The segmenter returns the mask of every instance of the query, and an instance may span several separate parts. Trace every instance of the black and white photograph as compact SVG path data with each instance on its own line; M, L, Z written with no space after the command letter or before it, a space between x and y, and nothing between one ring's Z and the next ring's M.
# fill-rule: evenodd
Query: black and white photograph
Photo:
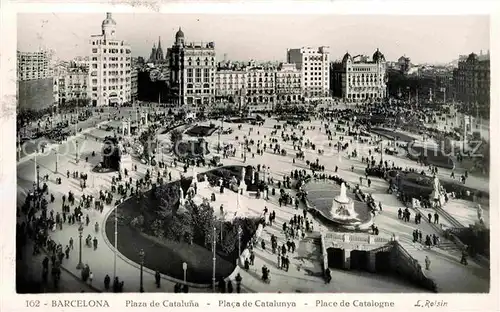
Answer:
M490 203L490 15L438 15L274 14L182 14L163 12L126 13L111 9L89 12L17 12L15 142L16 184L9 196L16 196L15 257L15 290L18 294L67 293L178 293L222 294L289 294L255 301L253 308L291 308L294 293L355 294L383 294L378 300L353 299L351 307L391 307L382 296L389 294L471 294L488 294L492 285L490 245L490 220L497 220L498 212ZM191 299L170 303L163 307L199 307ZM126 297L126 307L142 307L138 295ZM310 302L309 307L335 307L327 299ZM108 303L96 300L96 307Z

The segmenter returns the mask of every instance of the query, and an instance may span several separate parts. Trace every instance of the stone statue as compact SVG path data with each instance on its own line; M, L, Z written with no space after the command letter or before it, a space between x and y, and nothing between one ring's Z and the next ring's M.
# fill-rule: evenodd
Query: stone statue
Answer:
M184 199L184 195L182 187L180 187L179 191L179 195L181 200Z

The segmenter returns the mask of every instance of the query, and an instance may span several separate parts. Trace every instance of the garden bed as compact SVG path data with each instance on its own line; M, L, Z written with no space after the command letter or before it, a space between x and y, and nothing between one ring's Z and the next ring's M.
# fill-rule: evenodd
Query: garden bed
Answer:
M202 211L191 202L186 203L186 207L191 217L185 220L193 220L187 225L182 222L170 221L160 228L155 226L160 218L173 218L170 216L178 216L177 212L179 205L178 188L182 187L185 195L191 183L191 177L160 186L138 196L133 196L117 207L119 221L118 226L118 251L129 259L137 263L140 263L139 252L142 248L145 254L144 266L152 270L157 270L161 273L179 280L183 279L183 263L187 262L187 282L207 285L212 283L213 266L211 244L213 235L212 228L216 225L217 233L216 279L225 278L235 270L238 256L238 241L236 229L239 224L242 228L241 241L241 251L245 248L247 243L254 234L260 221L256 219L236 219L231 222L224 222L222 229L224 239L220 241L220 221L210 225L202 222L200 216L213 220L213 209L205 210L204 215L192 214L195 209ZM105 223L105 231L110 243L114 245L114 218L112 213ZM183 235L179 235L176 239L170 237L172 232L186 229L186 227L198 227L193 230L191 239L184 239ZM161 213L159 207L165 201L160 198L167 199L171 211ZM205 237L200 240L199 233L204 233ZM199 178L208 173L199 173ZM137 225L138 219L143 220ZM178 220L184 220L183 218L173 219Z

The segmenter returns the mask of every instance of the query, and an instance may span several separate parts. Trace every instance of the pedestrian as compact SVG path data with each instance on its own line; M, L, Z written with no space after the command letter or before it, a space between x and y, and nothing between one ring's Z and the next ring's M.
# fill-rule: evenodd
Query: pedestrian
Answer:
M93 276L93 272L90 272L89 277L89 284L92 285Z
M110 286L110 277L107 273L104 279L104 282L105 290L108 291Z
M328 284L330 283L332 278L331 276L331 272L329 268L328 267L325 271L325 283Z
M250 253L250 265L254 266L252 265L254 265L255 255L253 251L253 249Z
M70 237L69 244L70 249L73 249L73 239L74 238Z
M229 279L227 286L227 292L229 293L233 293L233 286L231 281Z
M430 213L428 213L428 222L431 223L432 223L432 214Z
M425 264L426 270L430 270L431 261L430 260L428 256L426 256L425 259Z
M157 288L160 288L161 278L161 276L158 270L156 270L155 275L155 280Z
M98 245L98 242L97 237L94 237L93 242L94 250L96 250Z
M66 258L67 259L69 259L69 255L70 249L68 245L67 245L65 250Z
M242 278L240 274L241 273L238 273L235 279L236 283L236 292L239 293L241 292L241 286Z

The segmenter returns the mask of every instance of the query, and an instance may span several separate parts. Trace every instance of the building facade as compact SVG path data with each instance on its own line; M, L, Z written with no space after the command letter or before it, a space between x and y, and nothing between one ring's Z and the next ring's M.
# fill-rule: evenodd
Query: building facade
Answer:
M226 104L235 105L236 109L241 109L241 107L244 102L244 97L246 92L247 74L246 70L241 68L233 67L218 67L215 76L215 81L214 85L215 91L216 104L224 105Z
M260 111L271 111L276 103L276 99L275 86L276 68L272 67L256 66L250 66L246 68L246 93L245 100L246 104L245 107L249 112Z
M17 51L17 72L19 81L23 81L41 79L45 79L51 77L51 73L49 65L50 61L50 55L47 51L31 52L25 52Z
M277 104L285 104L302 103L302 78L301 71L297 69L295 64L283 63L278 68L276 72L275 84Z
M119 106L131 102L131 51L130 46L116 37L116 23L113 19L111 13L107 13L106 19L102 22L100 35L92 35L90 39L89 76L91 99L91 105L96 106L102 106L106 105Z
M490 57L489 53L479 55L472 53L466 57L460 57L458 64L458 68L454 70L453 77L455 88L455 99L471 107L476 107L476 109L471 109L472 113L476 114L477 113L485 116L489 115L490 95Z
M288 49L287 54L287 62L295 64L301 75L301 88L306 101L310 100L326 98L330 96L330 55L326 46L321 46L323 47L315 48L306 47L295 49Z
M411 68L411 59L408 57L404 55L399 58L397 63L397 67L400 72L404 74L408 74Z
M386 63L384 55L377 49L370 60L368 56L359 55L352 57L348 52L344 56L341 63L338 62L331 64L331 86L333 95L351 101L362 101L370 99L379 99L387 97Z
M131 102L134 103L137 101L138 95L138 69L136 68L132 68L131 71Z
M56 81L58 92L58 103L60 107L69 105L76 106L85 106L89 105L90 101L88 69L84 66L77 66L73 64L73 66L68 68L64 74L57 77Z
M54 79L52 70L50 65L52 55L49 51L27 52L17 51L17 81L16 85L17 97L17 105L20 110L43 110L51 108L57 103L57 88L54 84Z
M175 36L175 43L167 52L167 57L170 69L170 84L173 88L173 102L187 110L195 112L207 109L214 104L215 94L215 83L216 61L215 45L213 42L205 43L198 42L186 43L184 34L180 28Z

